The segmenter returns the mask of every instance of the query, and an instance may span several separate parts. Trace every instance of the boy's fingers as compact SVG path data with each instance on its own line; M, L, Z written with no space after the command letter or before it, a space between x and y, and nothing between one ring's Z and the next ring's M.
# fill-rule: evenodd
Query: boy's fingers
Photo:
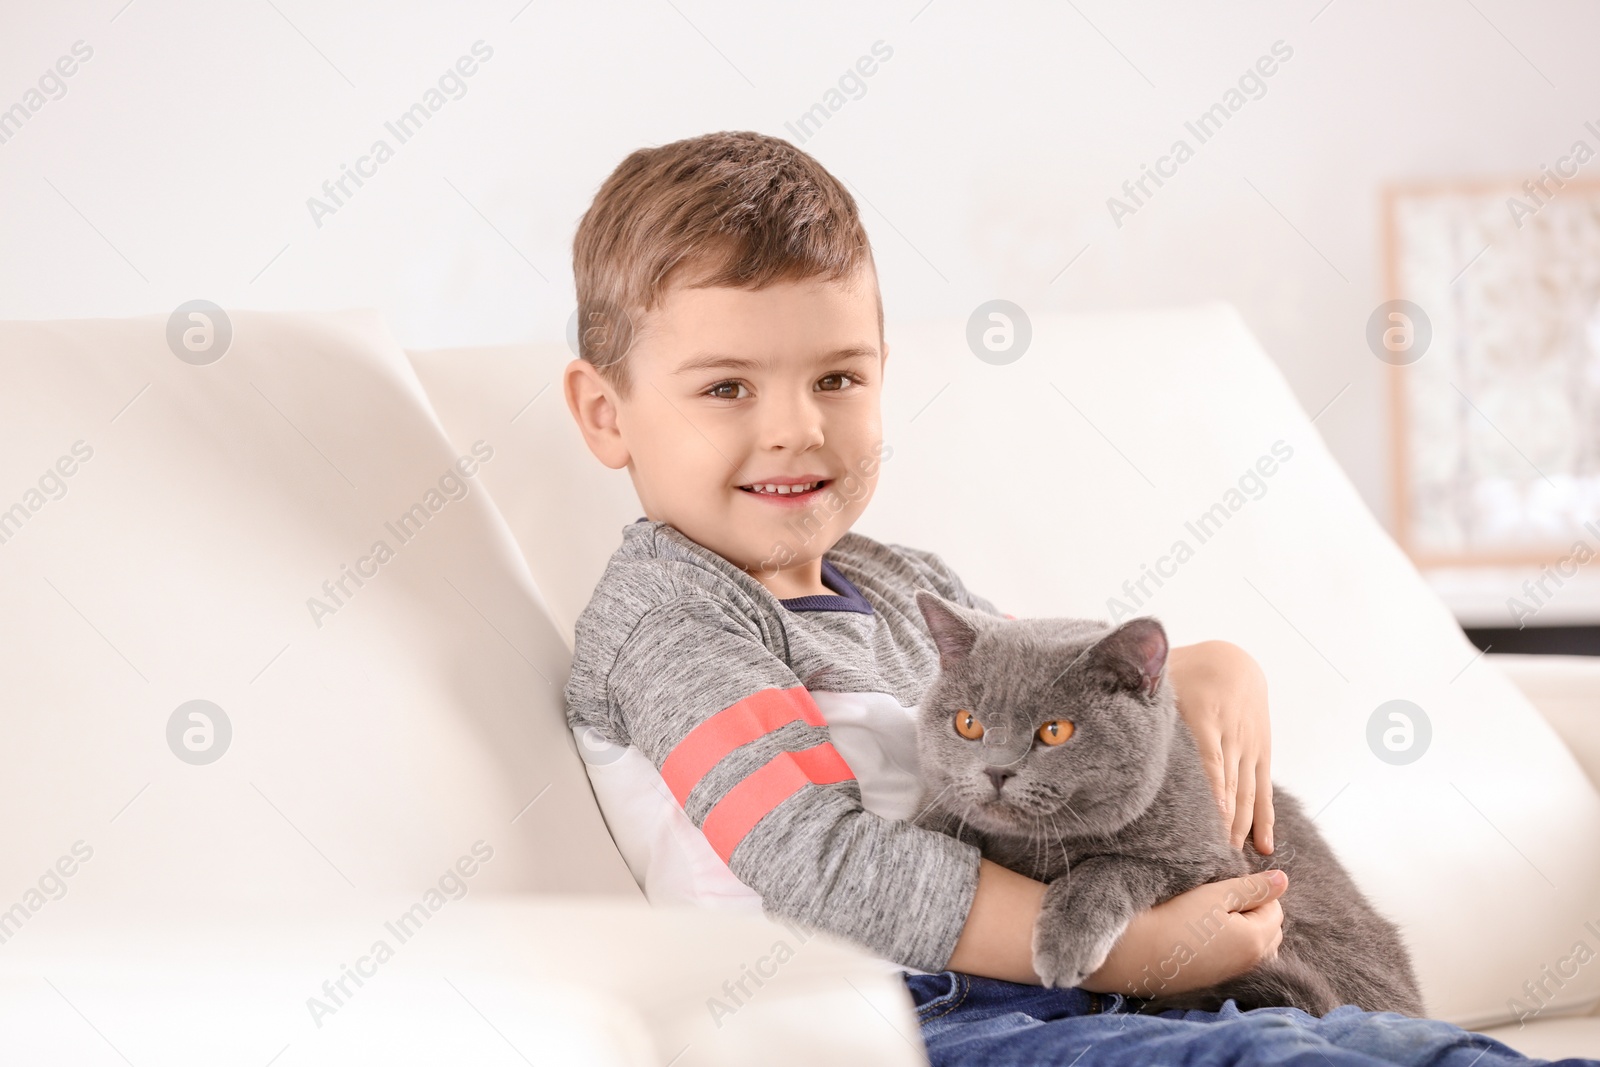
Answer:
M1239 752L1225 740L1222 745L1223 793L1232 800L1238 796L1239 790L1239 771L1241 759Z
M1287 888L1287 873L1277 870L1272 870L1234 879L1228 883L1231 889L1244 899L1238 911L1254 911L1277 900Z
M1246 836L1250 829L1255 813L1256 786L1253 778L1247 778L1239 784L1237 807L1232 822L1231 841L1234 848L1242 848Z
M1213 791L1215 800L1221 812L1227 814L1228 794L1226 785L1223 756L1219 741L1214 741L1210 744L1200 743L1200 752L1204 771Z
M1283 939L1283 932L1280 920L1275 929L1272 938L1267 947L1265 954L1266 958L1272 958L1276 956Z
M1236 917L1245 925L1241 927L1256 945L1258 955L1264 959L1274 955L1282 938L1282 925L1283 917L1281 903L1277 900L1271 900L1251 910L1238 913Z
M1281 902L1277 900L1271 900L1247 912L1240 913L1241 917L1255 924L1257 928L1265 930L1270 928L1281 932L1282 914Z
M1254 838L1257 851L1269 855L1274 849L1273 841L1274 815L1271 783L1269 770L1263 760L1257 771L1257 789L1255 801Z
M1215 758L1215 769L1213 773L1213 785L1218 793L1220 811L1225 827L1232 824L1237 799L1236 778L1230 774L1229 756L1219 748Z

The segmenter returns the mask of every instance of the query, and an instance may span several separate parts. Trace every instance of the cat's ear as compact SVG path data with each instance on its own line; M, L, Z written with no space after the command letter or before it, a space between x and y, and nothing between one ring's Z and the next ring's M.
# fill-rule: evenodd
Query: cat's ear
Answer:
M917 590L915 598L939 651L942 666L947 667L962 659L971 651L978 634L977 629L961 614L958 606L926 590Z
M1152 617L1142 617L1127 621L1103 639L1091 650L1090 657L1094 663L1110 672L1118 682L1148 698L1156 692L1166 665L1169 649L1168 639L1160 622Z

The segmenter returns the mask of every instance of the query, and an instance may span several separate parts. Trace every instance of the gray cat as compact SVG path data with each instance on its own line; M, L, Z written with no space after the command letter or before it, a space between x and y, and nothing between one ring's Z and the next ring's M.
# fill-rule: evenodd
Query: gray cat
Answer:
M1319 1016L1341 1004L1422 1017L1423 1001L1400 931L1367 901L1294 797L1274 787L1276 851L1265 858L1247 841L1243 851L1230 846L1192 735L1176 709L1175 693L1165 674L1168 640L1158 620L1140 617L1116 627L1079 619L998 619L921 591L916 599L939 650L941 670L920 704L918 747L924 793L917 824L968 840L996 863L1049 884L1033 936L1033 966L1047 987L1073 987L1100 967L1133 915L1199 885L1281 866L1291 879L1282 898L1282 941L1276 954L1249 972L1207 989L1163 995L1160 988L1216 930L1202 925L1188 954L1177 954L1140 988L1141 1012L1178 1009L1216 1010L1231 997L1241 1009L1289 1005Z

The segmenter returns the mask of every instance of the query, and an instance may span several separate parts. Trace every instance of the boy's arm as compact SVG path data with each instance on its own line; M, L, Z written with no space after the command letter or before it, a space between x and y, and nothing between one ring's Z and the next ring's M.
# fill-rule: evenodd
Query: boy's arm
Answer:
M768 648L756 623L711 596L685 595L647 611L628 634L606 682L610 704L632 744L656 765L673 797L738 879L758 893L767 912L836 934L911 968L942 971L966 921L978 880L979 853L975 846L905 821L885 819L864 809L853 773L830 743L826 723L811 696L785 662Z
M1085 989L1147 997L1209 987L1248 970L1275 952L1281 940L1282 910L1277 901L1288 885L1281 871L1205 884L1135 916L1101 967L1080 984ZM1032 966L1032 931L1047 886L985 859L981 861L978 883L964 929L948 961L947 969L1027 984L1041 983ZM1204 944L1194 945L1193 929L1214 931Z
M1260 853L1272 853L1274 816L1270 770L1271 729L1265 675L1258 663L1241 648L1223 640L1171 648L1167 668L1177 696L1179 710L1195 739L1233 847L1242 848L1247 833Z
M947 964L947 969L1020 983L1037 985L1041 982L1032 965L1032 929L1040 911L1046 885L983 858L976 890L964 927Z

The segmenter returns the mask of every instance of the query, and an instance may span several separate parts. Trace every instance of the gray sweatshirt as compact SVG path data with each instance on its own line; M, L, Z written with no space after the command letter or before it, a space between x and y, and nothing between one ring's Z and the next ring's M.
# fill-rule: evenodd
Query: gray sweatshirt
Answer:
M1000 617L993 603L972 594L936 554L848 533L822 557L823 583L837 594L779 599L751 575L662 522L641 520L629 525L576 626L574 660L566 691L569 723L579 738L603 813L630 867L651 900L740 905L851 940L882 959L919 972L943 970L964 925L975 891L980 857L976 847L910 824L918 794L914 729L916 705L938 669L937 652L913 597L919 588Z

